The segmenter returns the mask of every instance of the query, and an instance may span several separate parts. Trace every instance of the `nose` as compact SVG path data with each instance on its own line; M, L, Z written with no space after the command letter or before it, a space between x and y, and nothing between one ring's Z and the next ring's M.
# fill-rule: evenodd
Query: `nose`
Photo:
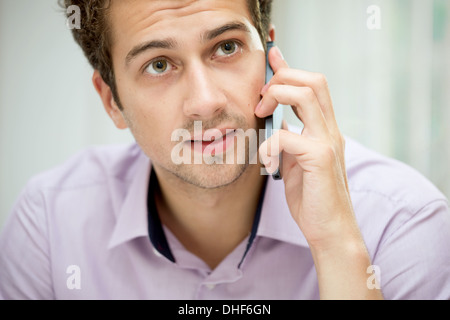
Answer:
M205 120L213 118L222 112L226 105L226 98L221 85L220 87L220 76L217 71L204 65L201 61L191 64L186 74L186 82L187 94L183 106L183 110L186 116L198 120L203 119Z

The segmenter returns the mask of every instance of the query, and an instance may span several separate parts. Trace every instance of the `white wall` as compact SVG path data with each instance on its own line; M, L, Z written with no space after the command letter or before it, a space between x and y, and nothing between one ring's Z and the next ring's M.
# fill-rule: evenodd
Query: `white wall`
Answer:
M347 134L382 153L395 157L416 167L450 196L450 142L450 104L449 28L450 1L446 0L338 0L275 0L274 20L277 27L278 43L291 66L324 73L328 77L338 119L342 130ZM59 163L85 146L95 144L128 142L134 140L128 131L118 131L107 117L91 83L92 70L65 26L65 20L56 0L0 0L0 228L18 194L30 177ZM369 31L366 26L367 15L366 10L370 4L378 4L382 10L382 30ZM287 118L292 122L292 113L287 113Z
M292 67L323 73L327 76L339 125L343 132L385 155L393 157L413 166L430 179L449 197L450 191L450 0L274 0L276 4L273 18L278 30L278 43ZM368 30L367 21L371 16L366 10L373 5L377 5L381 13L381 30ZM291 112L288 119L293 119Z
M56 0L0 0L0 228L3 223L21 189L32 175L56 165L85 146L93 144L133 141L128 131L120 131L116 129L104 111L100 100L91 83L92 70L65 25L65 20Z

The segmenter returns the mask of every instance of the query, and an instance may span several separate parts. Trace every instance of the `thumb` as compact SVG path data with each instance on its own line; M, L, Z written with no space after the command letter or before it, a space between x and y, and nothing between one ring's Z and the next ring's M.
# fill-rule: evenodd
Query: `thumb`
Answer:
M285 61L280 49L276 46L271 49L269 53L269 61L272 68L275 74L280 68L282 68L289 67L286 61Z

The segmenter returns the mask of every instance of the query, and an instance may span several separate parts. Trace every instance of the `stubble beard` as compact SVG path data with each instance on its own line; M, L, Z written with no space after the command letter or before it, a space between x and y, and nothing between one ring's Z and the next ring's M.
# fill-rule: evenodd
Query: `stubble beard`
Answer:
M130 130L141 148L151 160L153 165L160 168L174 178L197 188L210 190L224 188L231 185L241 178L250 167L250 158L258 155L249 155L249 141L246 140L245 147L245 155L238 153L243 151L236 150L236 144L234 148L235 161L231 163L226 162L226 153L222 154L222 163L218 163L208 164L204 163L200 164L185 164L177 165L169 159L165 164L156 160L164 158L163 154L159 154L162 151L170 155L170 150L166 150L168 145L161 144L155 148L150 146L146 142L145 136L140 133L133 120L133 116L127 112L122 112ZM227 121L235 124L241 129L246 130L253 126L249 126L244 117L239 115L224 113L210 121L206 121L204 126L205 130L216 127ZM255 131L262 128L263 123L262 119L257 119ZM191 121L183 127L187 130L191 131L193 127L193 122ZM244 161L236 161L240 157L245 157ZM149 153L154 153L154 157Z

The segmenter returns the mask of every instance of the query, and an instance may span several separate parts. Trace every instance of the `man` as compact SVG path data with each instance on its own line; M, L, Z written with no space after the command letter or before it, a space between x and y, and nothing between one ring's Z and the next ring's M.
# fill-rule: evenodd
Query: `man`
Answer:
M278 47L269 51L269 61L275 73L271 81L265 86L265 42L275 39L275 32L269 23L271 1L243 0L123 0L119 1L67 0L65 6L76 5L81 9L82 26L73 33L94 68L93 83L109 116L119 129L129 128L137 141L133 146L95 148L82 152L61 166L32 179L17 202L0 238L0 295L7 299L316 299L450 299L450 216L447 200L434 186L412 169L396 161L384 158L347 139L347 147L336 122L329 90L324 75L289 68ZM233 136L239 130L249 132L264 129L264 118L272 114L278 104L290 105L304 125L303 131L286 126L260 146L260 158L270 173L275 169L278 153L282 152L282 182L261 174L261 163L251 161L249 138L244 162L237 161L241 151ZM177 161L178 147L190 155L183 160L193 160L200 154L200 161ZM173 139L176 130L185 130L181 140ZM234 160L221 163L229 154L238 155ZM211 142L210 129L217 133Z

